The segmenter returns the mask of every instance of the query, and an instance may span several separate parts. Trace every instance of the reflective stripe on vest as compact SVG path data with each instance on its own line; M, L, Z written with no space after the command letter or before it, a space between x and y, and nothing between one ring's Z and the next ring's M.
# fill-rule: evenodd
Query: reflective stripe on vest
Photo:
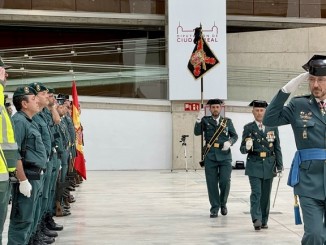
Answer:
M8 170L7 168L7 164L5 159L4 154L1 148L0 149L0 181L7 181L9 178Z
M15 139L14 132L11 120L6 110L3 106L0 106L0 114L1 112L0 121L0 128L1 126L0 133L0 144L14 144L16 147L17 145ZM3 145L3 149L8 149L7 146ZM14 149L10 147L9 149Z

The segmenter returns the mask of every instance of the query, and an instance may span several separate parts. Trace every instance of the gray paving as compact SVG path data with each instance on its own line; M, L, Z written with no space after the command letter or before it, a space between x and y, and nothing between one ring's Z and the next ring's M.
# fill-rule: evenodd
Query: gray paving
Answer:
M273 244L299 244L303 233L303 225L295 225L293 213L293 198L292 189L286 185L288 171L285 172L280 184L279 191L274 208L271 208L271 212L268 230L254 231L249 212L249 202L250 188L248 178L244 174L244 170L232 170L232 182L228 205L229 214L225 216L220 216L216 219L209 219L209 207L204 174L202 170L192 171L176 170L172 171L163 171L88 171L88 179L73 193L77 201L71 208L72 216L56 218L57 222L64 225L64 230L59 232L59 236L56 240L56 244L72 245L101 244L153 244L157 245L170 244L222 244L226 245L241 244L266 245ZM276 188L277 179L274 179L272 198L273 202ZM7 228L4 232L4 244L6 244Z

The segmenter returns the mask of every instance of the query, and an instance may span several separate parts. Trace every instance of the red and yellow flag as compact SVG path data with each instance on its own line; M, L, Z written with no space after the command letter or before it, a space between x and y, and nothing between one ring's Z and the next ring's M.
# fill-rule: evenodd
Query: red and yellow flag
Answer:
M79 106L78 95L75 81L73 81L72 86L72 98L73 102L72 109L72 118L76 134L76 142L75 142L77 153L74 164L74 167L78 174L81 175L86 181L86 167L83 150L83 134L81 125L80 120Z

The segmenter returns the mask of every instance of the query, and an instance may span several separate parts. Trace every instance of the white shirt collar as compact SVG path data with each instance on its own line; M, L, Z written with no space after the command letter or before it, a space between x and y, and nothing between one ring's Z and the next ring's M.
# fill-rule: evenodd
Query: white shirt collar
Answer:
M218 123L220 119L220 115L219 114L218 118L215 119L214 116L213 119L216 120Z

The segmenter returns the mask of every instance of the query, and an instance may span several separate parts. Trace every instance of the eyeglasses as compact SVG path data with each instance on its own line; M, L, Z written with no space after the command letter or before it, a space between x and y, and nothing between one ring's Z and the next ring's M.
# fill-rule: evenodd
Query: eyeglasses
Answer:
M310 77L308 78L308 82L311 84L313 84L317 81L318 84L321 84L326 82L326 77L324 76L322 77Z

